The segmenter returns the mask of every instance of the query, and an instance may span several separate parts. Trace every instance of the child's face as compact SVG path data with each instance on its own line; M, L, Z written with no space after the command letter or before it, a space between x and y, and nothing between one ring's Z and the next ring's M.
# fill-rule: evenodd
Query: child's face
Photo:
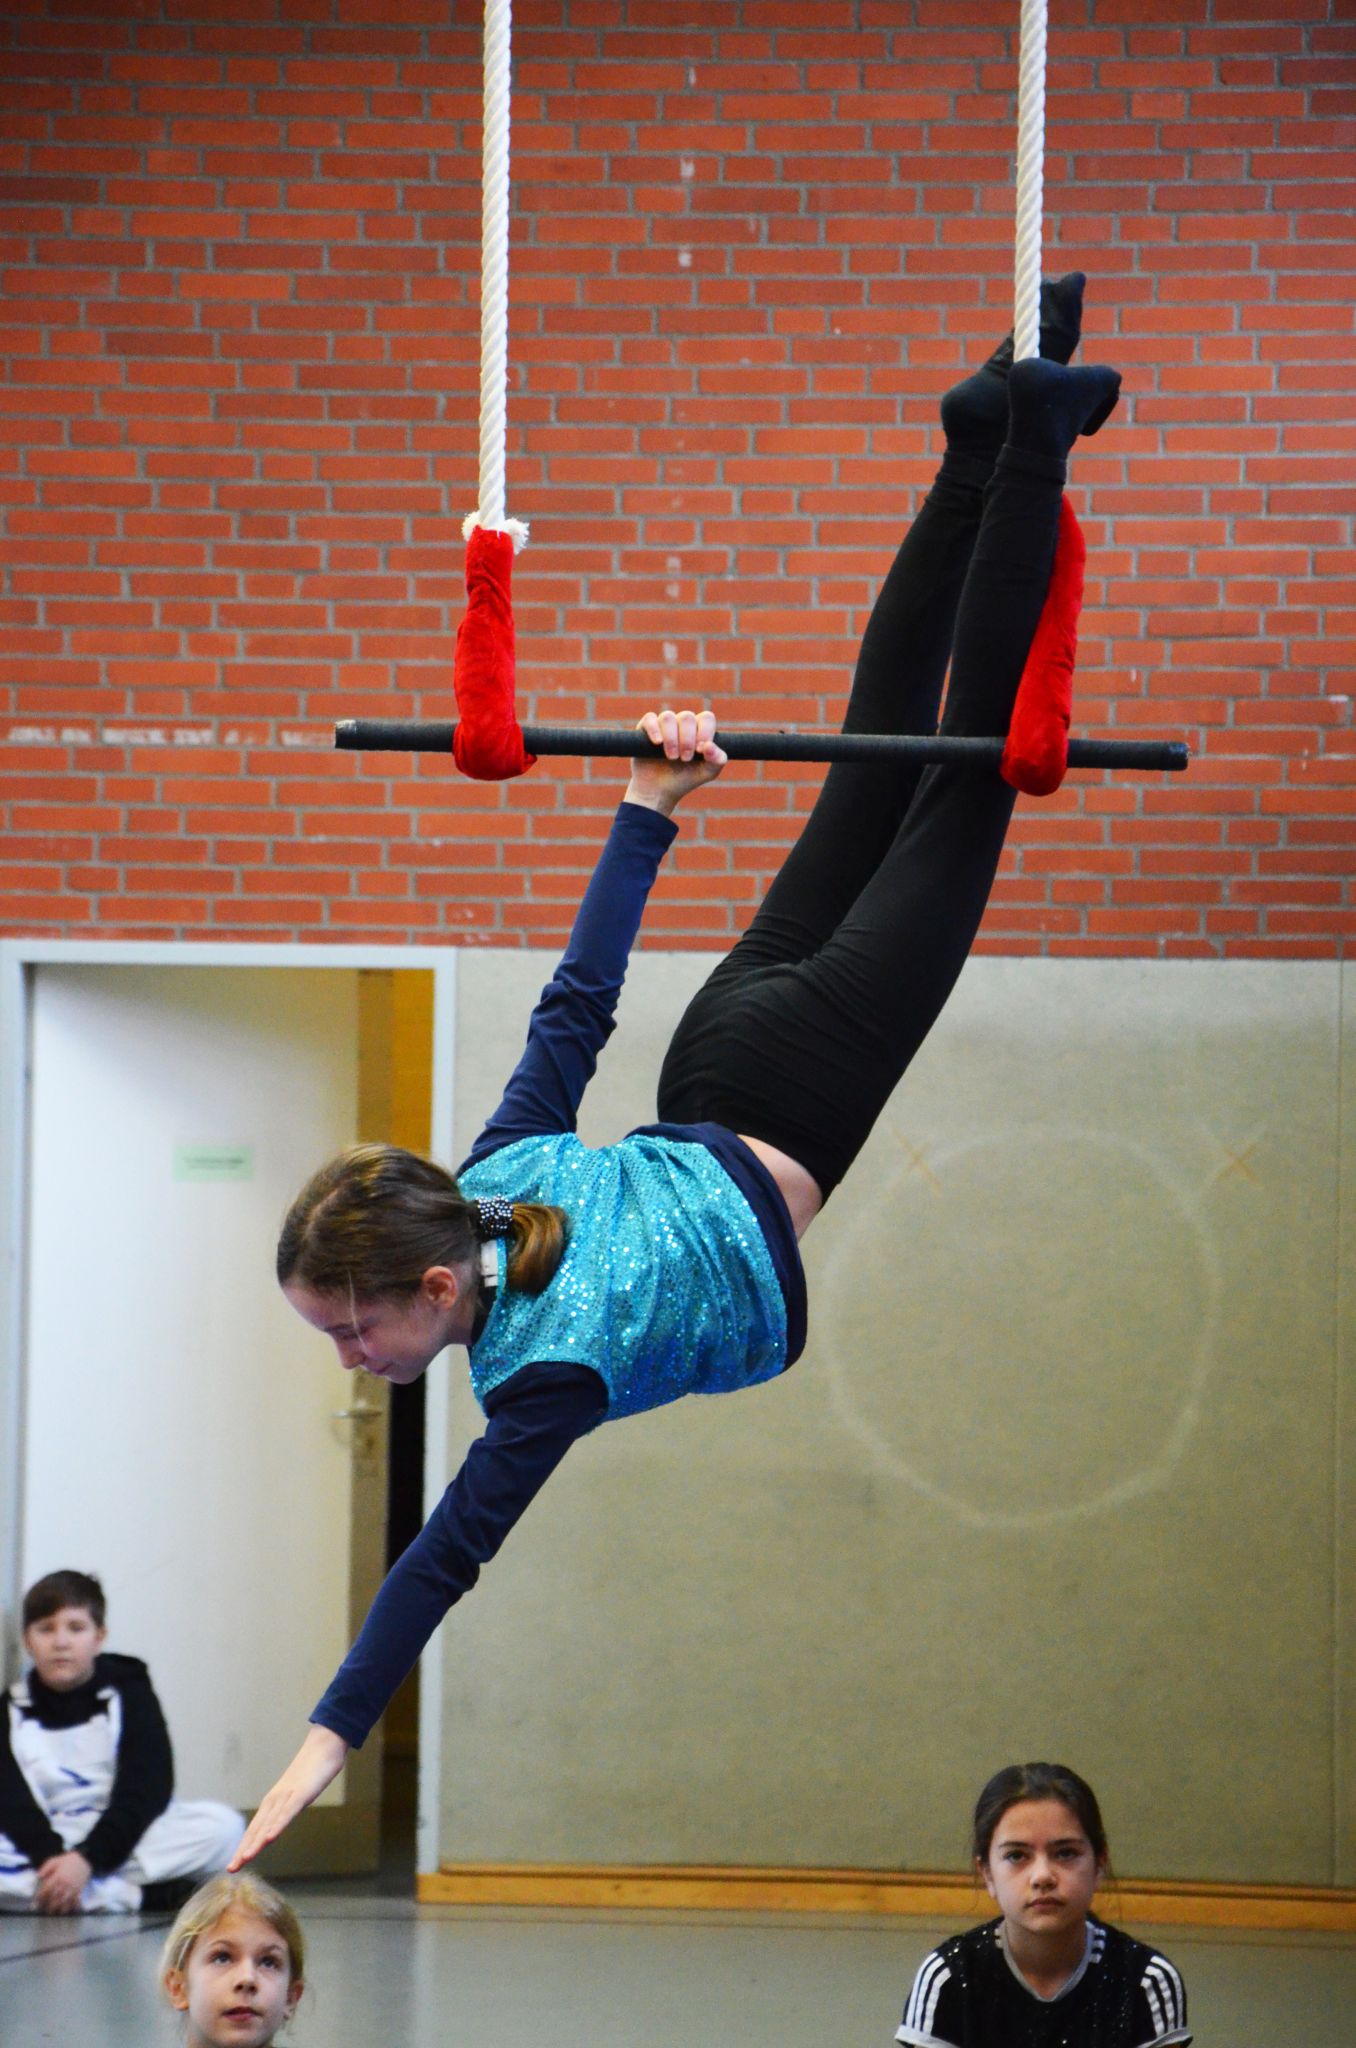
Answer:
M302 1980L292 1978L288 1944L269 1922L254 1914L233 1908L193 1945L184 1971L169 1970L164 1984L172 2006L188 2014L187 2048L266 2048L292 2013L303 1990Z
M88 1609L75 1606L64 1606L51 1615L32 1623L23 1632L24 1647L41 1681L55 1691L72 1690L92 1678L95 1660L106 1638L106 1630L97 1624Z
M1077 1817L1060 1799L1044 1799L1018 1802L1005 1812L994 1831L987 1860L980 1863L980 1873L1009 1925L1030 1934L1061 1935L1085 1920L1103 1869Z
M470 1321L462 1289L450 1269L436 1268L426 1274L422 1288L408 1301L351 1302L322 1294L294 1280L283 1285L284 1298L309 1325L333 1339L341 1365L348 1371L361 1369L392 1384L407 1385L418 1379L437 1355L450 1342L466 1340L461 1323Z

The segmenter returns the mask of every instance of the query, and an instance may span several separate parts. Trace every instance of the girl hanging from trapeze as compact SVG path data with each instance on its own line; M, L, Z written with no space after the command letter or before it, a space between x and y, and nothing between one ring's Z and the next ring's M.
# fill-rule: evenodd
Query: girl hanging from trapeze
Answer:
M658 1122L600 1149L576 1138L576 1110L606 1038L649 890L676 831L674 807L724 767L712 712L664 710L640 721L663 757L636 763L556 972L532 1016L524 1055L458 1174L393 1146L362 1145L320 1169L300 1193L282 1228L276 1271L289 1303L336 1346L342 1366L408 1385L450 1344L464 1345L487 1427L420 1534L392 1568L293 1761L259 1807L232 1867L248 1861L326 1787L375 1722L450 1606L468 1589L573 1442L596 1426L697 1392L730 1392L782 1373L804 1347L807 1299L797 1242L843 1176L946 1001L973 944L1002 852L1015 792L992 766L837 763L753 922L678 1022L658 1083ZM942 733L1003 736L1051 577L1069 449L1111 414L1121 381L1110 367L1066 367L1079 339L1083 278L1076 273L1042 289L1041 355L1013 365L1010 341L942 399L945 458L880 590L857 658L845 732L933 733L950 664Z

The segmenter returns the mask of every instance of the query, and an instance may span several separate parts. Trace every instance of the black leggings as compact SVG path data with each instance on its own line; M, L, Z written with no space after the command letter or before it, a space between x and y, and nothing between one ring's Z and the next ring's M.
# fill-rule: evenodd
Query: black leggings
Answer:
M993 766L833 764L806 824L748 929L698 993L680 1021L661 1071L657 1111L664 1122L714 1121L783 1150L808 1170L826 1197L842 1178L950 994L979 927L1002 851L1015 794ZM983 493L958 462L945 462L882 586L863 638L844 724L846 732L932 733L950 659L951 675L942 732L1003 736L1049 582L1062 488L1046 465L1005 448Z

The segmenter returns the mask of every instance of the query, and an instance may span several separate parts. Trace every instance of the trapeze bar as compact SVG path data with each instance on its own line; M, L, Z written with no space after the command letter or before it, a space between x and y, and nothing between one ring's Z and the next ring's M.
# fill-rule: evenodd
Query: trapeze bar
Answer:
M1001 738L947 736L843 734L839 733L719 731L718 742L732 760L802 761L809 762L902 760L953 761L981 765L1000 761L1005 744ZM521 732L527 751L540 755L644 759L660 752L639 732L630 728L524 725ZM355 719L336 724L334 745L343 751L451 752L456 722ZM1184 742L1093 739L1071 739L1067 750L1070 768L1126 769L1144 772L1183 772L1189 764L1189 750Z

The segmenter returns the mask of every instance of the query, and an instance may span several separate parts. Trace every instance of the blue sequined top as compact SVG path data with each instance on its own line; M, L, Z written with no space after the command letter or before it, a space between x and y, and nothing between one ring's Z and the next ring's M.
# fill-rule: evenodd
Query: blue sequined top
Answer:
M503 1285L504 1245L497 1245L501 1285L470 1358L472 1386L480 1401L527 1364L545 1359L589 1365L607 1386L607 1419L644 1411L692 1393L730 1392L776 1375L787 1365L786 1310L764 1236L753 1211L706 1145L637 1133L612 1146L592 1149L568 1132L528 1138L500 1149L460 1176L466 1196L492 1192L563 1207L571 1219L565 1255L546 1291L535 1297Z

